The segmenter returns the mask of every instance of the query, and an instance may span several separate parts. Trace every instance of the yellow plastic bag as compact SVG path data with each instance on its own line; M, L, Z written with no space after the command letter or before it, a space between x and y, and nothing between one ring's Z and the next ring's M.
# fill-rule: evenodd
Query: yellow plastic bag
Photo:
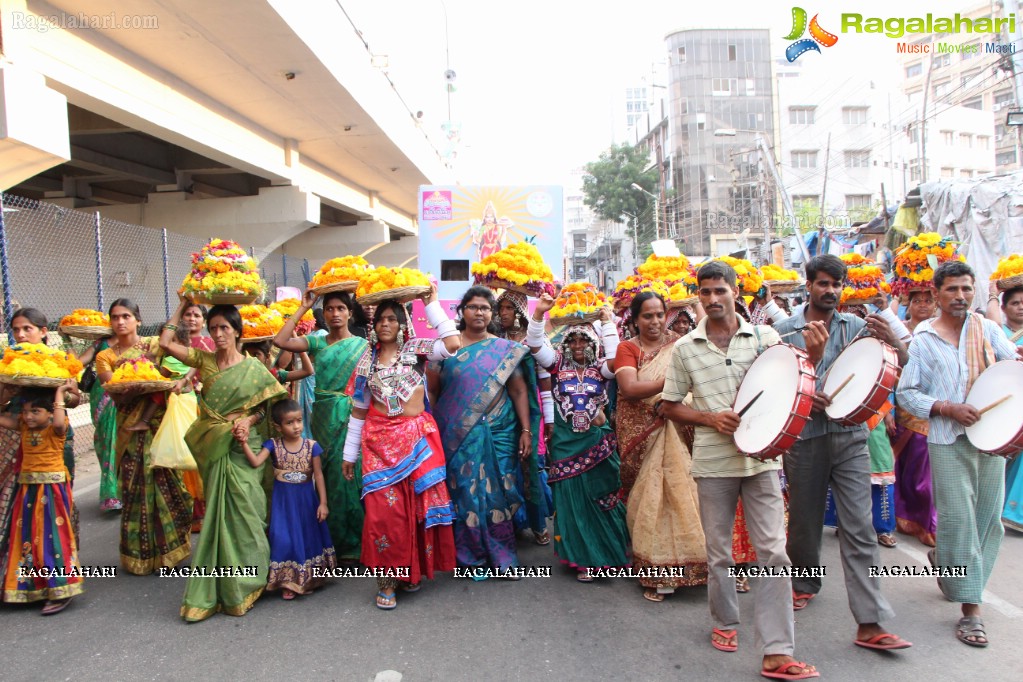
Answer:
M168 393L166 413L151 443L150 468L158 467L181 470L197 470L197 465L184 439L184 435L197 417L197 400L194 392L180 394Z

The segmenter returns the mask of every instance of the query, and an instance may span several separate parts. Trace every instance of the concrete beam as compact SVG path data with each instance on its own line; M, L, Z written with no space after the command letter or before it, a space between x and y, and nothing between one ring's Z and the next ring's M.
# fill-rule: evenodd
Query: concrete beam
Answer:
M64 96L48 88L43 77L37 73L6 62L0 65L0 189L7 189L69 159L71 155L68 139L67 102Z
M82 147L78 145L71 145L72 158L69 162L70 165L102 173L112 171L130 179L152 184L174 184L177 180L174 172L156 168L132 161Z

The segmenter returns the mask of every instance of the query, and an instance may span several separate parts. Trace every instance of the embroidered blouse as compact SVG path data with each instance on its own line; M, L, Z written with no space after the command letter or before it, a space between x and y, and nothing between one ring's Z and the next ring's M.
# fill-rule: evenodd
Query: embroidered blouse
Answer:
M586 366L580 374L573 366L570 360L566 360L559 355L554 366L552 389L555 404L561 416L571 427L574 432L584 432L588 430L592 422L608 403L608 397L606 389L606 380L602 374L600 367L604 365L603 361Z
M377 362L378 348L374 346L367 350L360 359L356 368L356 381L353 402L357 407L368 407L371 398L387 406L389 417L402 415L404 404L409 401L417 388L424 385L425 361L437 361L446 356L436 348L444 348L442 340L436 339L411 339L404 344L391 366L380 366Z

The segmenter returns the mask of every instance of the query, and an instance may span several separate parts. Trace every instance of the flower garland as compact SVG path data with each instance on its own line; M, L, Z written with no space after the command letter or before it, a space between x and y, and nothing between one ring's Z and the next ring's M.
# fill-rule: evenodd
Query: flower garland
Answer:
M598 291L595 286L588 282L578 282L564 286L550 312L551 317L559 318L568 317L581 317L598 313L607 303L607 299L604 294Z
M242 321L243 328L242 339L275 336L285 324L285 318L279 310L275 310L262 305L256 305L243 305L238 308Z
M1023 255L1013 254L999 260L997 267L990 277L992 281L1000 280L1023 275Z
M5 349L3 357L0 361L0 373L13 376L28 376L64 379L75 377L83 370L83 365L75 356L60 350L53 349L43 344L22 343Z
M731 266L736 272L738 279L737 284L741 294L755 296L762 288L764 279L760 272L749 260L743 259L739 259L729 256L721 256L714 259L725 263Z
M181 292L187 296L192 295L230 294L259 295L263 293L265 286L259 275L256 260L248 256L236 242L219 239L213 239L197 253L192 253L192 269L182 282Z
M767 263L760 268L761 275L765 281L792 281L799 282L801 279L798 272L779 267L773 263Z
M658 256L654 254L648 257L646 261L637 267L635 273L648 279L661 281L670 286L678 282L684 282L691 287L691 291L696 292L696 273L685 255L673 256Z
M110 323L109 316L100 311L89 309L75 309L72 313L65 316L61 319L59 326L90 326L109 327Z
M911 238L895 252L893 263L895 278L892 283L892 293L902 296L913 290L924 289L933 289L933 279L934 271L928 256L934 256L938 264L952 260L965 261L965 258L956 252L955 243L948 237L943 238L935 232L919 234Z
M148 381L164 381L168 379L162 375L151 360L144 356L123 359L113 373L109 383L115 384Z
M651 291L659 295L667 301L669 297L669 287L661 281L648 279L640 275L629 275L628 277L618 282L613 294L615 308L621 309L630 306L635 296L644 291Z
M369 271L360 278L356 296L361 296L407 286L430 286L430 282L426 275L419 270L406 268L392 268L380 266Z
M502 280L524 288L537 297L544 293L554 295L553 274L550 268L544 261L536 246L526 241L518 241L495 253L489 255L470 267L475 283L487 286L496 280Z
M294 298L286 298L273 303L269 306L270 310L276 311L286 319L290 319L297 311L301 304L301 300ZM295 330L298 335L305 335L312 331L315 327L315 317L312 310L307 310L299 320L296 325Z
M357 281L372 268L367 261L360 256L345 256L345 257L329 259L319 270L308 284L309 288L314 288L345 281Z
M891 288L885 280L883 272L872 260L868 259L857 253L848 253L839 257L847 265L847 273L839 305L852 305L872 302L882 293L891 293Z

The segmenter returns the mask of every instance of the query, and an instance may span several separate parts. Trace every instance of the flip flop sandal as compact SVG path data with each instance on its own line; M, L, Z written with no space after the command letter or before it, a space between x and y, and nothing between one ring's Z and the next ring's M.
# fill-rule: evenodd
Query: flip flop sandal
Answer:
M70 604L72 598L65 598L67 599L55 600L47 600L44 605L41 611L41 615L47 616L49 615L53 615L62 611Z
M711 642L713 647L724 652L733 652L737 651L738 645L737 634L737 630L733 629L729 630L725 630L715 627L712 631L712 635ZM730 644L723 643L714 639L713 634L727 640L735 639L735 644Z
M577 573L576 580L583 583L590 583L594 581L594 577L583 570Z
M544 546L549 545L551 540L549 531L544 531L538 534L534 533L534 541L537 545Z
M983 621L980 616L965 616L958 621L956 631L956 637L963 643L973 647L982 648L987 647L989 643L987 639ZM983 642L968 639L968 637L983 638Z
M643 593L643 597L649 601L657 603L664 601L664 595L659 593L655 590L651 589L646 589Z
M806 663L797 661L794 661L782 664L773 670L761 669L760 674L764 677L772 679L793 680L799 680L819 677L819 673ZM794 667L798 668L802 671L798 673L793 673L785 672Z
M809 593L799 593L793 592L792 596L793 600L793 611L803 610L816 595ZM803 604L797 604L796 601L801 601Z
M376 600L376 607L383 610L391 610L395 609L397 605L396 600L396 595L387 595L381 591L377 593ZM389 604L385 602L393 602Z
M897 540L893 534L889 533L877 534L877 540L879 545L889 548L893 548L897 546Z
M913 644L908 642L893 634L887 633L883 633L874 636L866 640L854 640L855 645L865 648L879 650L896 650L910 648ZM881 640L887 638L895 640L886 644L882 644Z
M422 583L421 582L417 583L400 583L399 588L404 592L409 594L419 592L422 588Z
M751 589L749 581L747 577L743 576L744 577L736 577L736 586L735 588L737 593L749 593Z
M285 600L291 600L295 599L296 595L292 590L286 589L282 591L282 598Z

